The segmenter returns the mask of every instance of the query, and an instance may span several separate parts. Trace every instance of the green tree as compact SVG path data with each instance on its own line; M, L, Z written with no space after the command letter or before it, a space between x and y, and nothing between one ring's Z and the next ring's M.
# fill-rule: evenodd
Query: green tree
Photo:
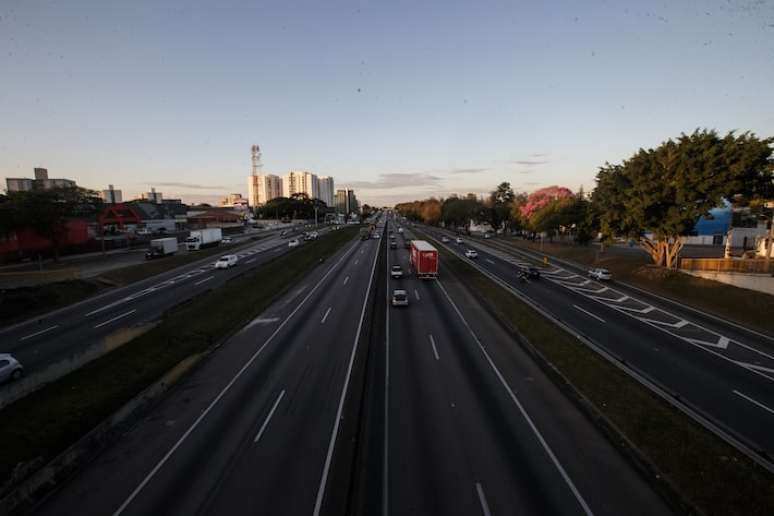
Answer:
M513 190L508 182L502 182L497 186L495 190L490 193L488 205L489 210L488 219L493 228L497 230L510 225L511 219L511 206L515 197Z
M42 237L51 241L55 260L59 257L62 242L66 234L66 224L69 219L77 217L86 217L96 214L102 206L102 201L97 197L96 192L78 187L46 190L39 190L16 192L9 192L0 202L0 232L6 235L13 231L30 229Z
M683 244L681 238L692 230L699 218L721 204L723 200L739 196L750 199L759 198L771 190L773 167L771 146L774 138L760 139L750 132L737 135L732 131L721 138L715 131L697 130L690 135L682 134L676 141L668 140L655 149L641 150L620 165L605 164L597 174L597 186L592 195L594 210L598 213L601 230L608 236L623 235L638 239L640 244L651 256L655 264L675 268Z

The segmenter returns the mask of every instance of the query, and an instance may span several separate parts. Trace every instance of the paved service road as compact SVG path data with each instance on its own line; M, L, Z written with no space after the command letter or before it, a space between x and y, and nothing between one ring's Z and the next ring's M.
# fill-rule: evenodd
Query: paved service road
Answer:
M462 257L465 249L474 247L479 253L476 264L531 299L573 329L655 381L700 413L706 415L723 429L763 455L770 463L774 444L774 348L766 337L637 292L615 283L603 284L589 280L583 271L563 265L553 265L545 269L541 279L523 283L517 280L515 264L537 258L534 254L526 254L494 239L485 241L467 238L462 245L448 244L448 249ZM428 229L428 233L440 237L440 230Z
M288 251L287 240L274 236L235 250L224 247L221 253L118 289L112 290L81 302L19 324L0 330L1 352L12 353L25 367L27 374L38 371L80 352L125 328L157 320L163 312L182 302L223 284L231 278ZM218 257L226 254L237 254L240 258L237 266L227 270L213 268Z

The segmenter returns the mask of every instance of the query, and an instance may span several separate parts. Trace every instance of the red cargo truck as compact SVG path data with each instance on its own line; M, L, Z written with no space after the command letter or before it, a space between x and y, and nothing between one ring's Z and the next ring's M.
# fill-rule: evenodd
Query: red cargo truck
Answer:
M415 274L419 278L434 278L438 277L439 258L437 249L426 241L420 240L412 240L410 247L410 261L411 267Z

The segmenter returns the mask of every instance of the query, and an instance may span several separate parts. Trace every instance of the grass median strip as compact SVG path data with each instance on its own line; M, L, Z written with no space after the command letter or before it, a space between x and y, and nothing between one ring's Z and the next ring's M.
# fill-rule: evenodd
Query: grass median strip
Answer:
M60 453L185 358L204 351L260 314L323 260L334 254L357 235L359 227L350 227L324 235L319 239L231 280L223 286L198 297L167 312L158 326L116 350L5 408L0 413L0 487L15 475L20 481L28 464L42 465Z
M441 251L443 266L466 285L480 302L520 339L543 357L622 434L629 440L645 458L691 504L707 515L745 515L770 514L774 503L774 476L661 399L626 374L478 271L450 253ZM617 446L627 446L617 441Z

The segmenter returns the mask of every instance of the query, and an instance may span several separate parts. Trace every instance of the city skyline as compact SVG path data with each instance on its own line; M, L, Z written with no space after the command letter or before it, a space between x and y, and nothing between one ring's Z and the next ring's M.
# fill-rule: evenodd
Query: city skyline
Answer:
M7 71L0 103L0 177L21 177L38 165L98 190L116 184L129 196L154 188L188 200L215 199L232 191L246 194L244 180L251 167L245 148L260 142L266 171L310 170L359 191L364 202L382 205L434 195L485 193L504 180L523 192L554 184L591 191L597 167L700 127L774 134L774 114L761 106L774 106L774 5L760 2L698 2L669 6L631 2L613 6L601 1L579 6L568 1L547 5L353 5L291 7L282 4L228 9L191 7L186 4L91 6L88 10L23 4L3 8L0 17L0 66Z

